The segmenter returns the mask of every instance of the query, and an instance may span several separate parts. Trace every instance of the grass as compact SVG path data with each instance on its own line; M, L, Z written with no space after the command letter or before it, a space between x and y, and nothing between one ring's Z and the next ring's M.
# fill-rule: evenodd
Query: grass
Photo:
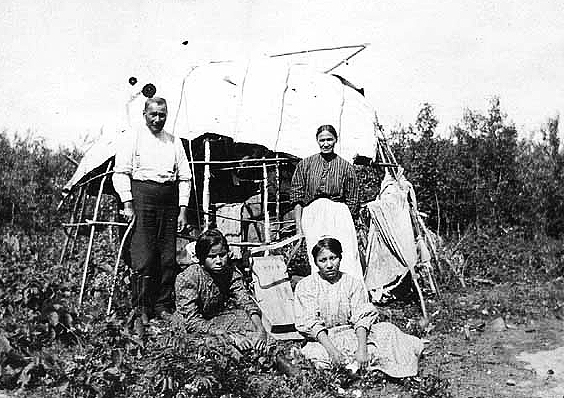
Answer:
M13 239L2 239L0 274L1 301L0 337L1 389L29 397L142 397L149 396L174 397L189 396L212 397L333 397L354 396L360 392L363 396L432 397L451 397L450 378L443 376L434 358L422 358L420 376L396 381L377 372L354 379L341 370L319 371L297 354L295 343L280 343L265 354L258 356L236 354L224 341L170 335L165 324L157 324L152 338L142 342L128 332L125 318L127 302L125 287L120 290L120 315L109 319L103 315L109 278L101 269L113 261L101 244L94 248L93 273L89 279L85 305L79 312L76 307L82 262L82 256L73 256L67 264L58 265L58 251L64 238L60 232L23 237L17 230L3 230L3 236L20 236L20 245L15 245ZM488 236L477 235L457 247L468 261L464 275L470 286L463 290L450 274L439 274L443 295L428 300L431 323L425 328L419 324L420 311L416 302L397 302L381 309L381 321L391 321L407 332L426 337L459 335L466 325L474 329L500 316L510 323L519 324L552 316L553 309L564 302L564 281L555 274L560 268L560 249L557 241L526 242L516 235ZM289 359L297 375L290 376L279 360L281 354ZM477 279L504 280L496 285L473 282ZM497 266L493 269L485 266L495 257ZM533 261L523 261L528 255Z

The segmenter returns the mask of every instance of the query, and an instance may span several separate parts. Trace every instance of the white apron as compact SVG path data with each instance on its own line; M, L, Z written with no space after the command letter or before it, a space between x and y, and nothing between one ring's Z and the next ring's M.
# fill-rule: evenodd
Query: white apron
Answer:
M301 221L302 225L302 229L306 239L308 257L313 273L317 269L311 253L312 248L321 238L330 237L338 239L342 246L343 251L340 270L364 282L361 263L359 258L357 238L353 220L347 205L343 203L335 202L326 198L319 198L303 208Z

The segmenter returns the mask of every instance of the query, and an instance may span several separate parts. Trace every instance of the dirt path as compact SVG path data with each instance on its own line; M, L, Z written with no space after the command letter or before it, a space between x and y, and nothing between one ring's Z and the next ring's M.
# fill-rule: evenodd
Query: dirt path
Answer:
M430 336L431 344L422 370L450 380L452 397L476 397L549 398L562 398L564 394L564 322L552 318L546 320L515 325L509 323L506 327L492 328L492 323L485 326L484 331L471 330L467 334L463 330Z
M547 398L556 397L564 397L564 346L552 350L542 351L535 353L524 352L516 356L518 360L527 363L526 368L532 369L536 374L538 379L542 380L542 385L537 393L539 397Z

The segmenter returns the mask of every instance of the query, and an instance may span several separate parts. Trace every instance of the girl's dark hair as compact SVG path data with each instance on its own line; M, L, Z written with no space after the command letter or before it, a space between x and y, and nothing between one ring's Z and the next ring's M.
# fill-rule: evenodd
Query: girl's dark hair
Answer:
M225 250L229 250L229 246L225 237L218 229L209 229L201 234L198 238L195 247L195 253L198 260L200 264L203 264L209 253L212 247L221 244Z
M323 238L318 241L311 251L314 261L321 250L324 249L330 250L332 252L340 259L342 259L342 246L339 240L334 238L328 237L327 238Z
M317 130L316 135L316 139L322 132L326 131L332 134L336 140L338 139L338 135L335 129L332 125L321 125Z

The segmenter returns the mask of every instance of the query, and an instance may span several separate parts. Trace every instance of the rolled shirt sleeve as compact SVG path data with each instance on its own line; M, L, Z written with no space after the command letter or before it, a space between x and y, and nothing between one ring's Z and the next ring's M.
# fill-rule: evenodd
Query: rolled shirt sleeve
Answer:
M175 139L175 147L177 167L177 179L179 182L179 206L188 206L189 201L190 197L191 187L191 181L192 175L189 162L187 158L186 153L182 144L182 140L177 136Z
M374 323L377 317L377 310L375 306L369 302L368 294L360 282L355 279L354 283L351 287L352 292L350 298L351 315L350 322L353 326L355 330L360 327L364 327L369 332L373 323Z

